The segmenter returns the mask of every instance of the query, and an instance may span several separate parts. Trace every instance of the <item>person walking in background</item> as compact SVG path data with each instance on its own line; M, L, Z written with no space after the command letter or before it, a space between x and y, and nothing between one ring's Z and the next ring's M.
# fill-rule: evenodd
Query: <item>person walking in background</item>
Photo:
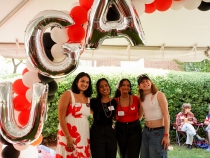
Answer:
M207 151L210 151L210 106L209 104L208 109L209 111L207 116L206 117L205 121L204 119L204 124L207 125L206 129L208 137L208 141L209 145Z
M186 132L187 136L186 143L188 145L187 147L188 149L192 149L192 143L195 136L198 140L204 140L204 138L201 138L197 133L196 135L196 131L194 127L193 128L193 124L197 123L197 119L195 118L193 113L191 111L191 104L187 103L185 103L182 105L182 109L181 112L178 113L176 117L176 124L178 129L176 129L184 132Z
M117 150L116 132L115 131L112 125L113 125L113 121L115 118L116 108L117 104L116 100L110 98L111 90L110 86L106 78L102 78L97 81L96 86L96 90L97 94L96 98L92 98L90 102L91 111L93 112L93 125L91 126L90 135L90 146L92 158L116 158Z
M168 110L168 105L167 100L164 94L157 89L155 85L146 74L141 74L137 79L140 97L141 104L143 109L140 114L140 120L144 115L146 123L142 134L142 135L141 158L167 158L167 154L168 146L170 145L169 132L170 118Z
M117 87L114 98L115 98L117 102L116 117L116 122L115 126L116 134L119 150L119 152L120 158L139 158L141 143L142 131L140 122L139 118L140 104L139 98L131 93L131 84L129 80L127 79L121 79L118 86Z
M63 93L59 101L58 110L59 127L58 130L58 139L56 153L56 158L63 158L72 157L79 158L81 157L90 158L89 128L89 124L88 117L90 114L90 98L89 98L92 94L92 90L91 79L89 75L84 72L80 72L75 78L72 84L71 90L68 90Z

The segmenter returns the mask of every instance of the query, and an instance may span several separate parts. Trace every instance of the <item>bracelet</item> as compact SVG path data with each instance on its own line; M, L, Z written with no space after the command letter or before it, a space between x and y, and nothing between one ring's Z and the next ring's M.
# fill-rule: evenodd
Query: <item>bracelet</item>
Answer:
M164 136L168 137L170 135L168 134L164 134Z

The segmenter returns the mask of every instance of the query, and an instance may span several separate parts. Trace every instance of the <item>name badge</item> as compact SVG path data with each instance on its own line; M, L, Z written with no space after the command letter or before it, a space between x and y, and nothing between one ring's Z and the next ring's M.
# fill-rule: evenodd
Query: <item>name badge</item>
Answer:
M115 106L110 106L108 107L109 111L111 111L115 110L114 107Z
M124 116L124 111L118 111L118 116Z
M135 107L131 107L131 110L135 110Z
M82 105L79 103L75 103L75 107L80 107Z

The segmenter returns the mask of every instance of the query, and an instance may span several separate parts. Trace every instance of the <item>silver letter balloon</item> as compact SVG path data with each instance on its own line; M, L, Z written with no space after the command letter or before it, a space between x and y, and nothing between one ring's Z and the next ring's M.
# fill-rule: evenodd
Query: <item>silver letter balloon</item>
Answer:
M86 42L86 49L94 49L98 48L101 43L107 38L122 37L126 38L130 43L133 46L141 45L145 44L145 39L144 34L139 18L135 9L132 5L131 0L94 0L94 2L90 12L89 21L87 29ZM109 21L107 18L107 14L111 6L114 6L119 14L119 19L117 20Z
M66 13L61 11L49 10L47 10L42 12L35 16L35 17L29 24L26 29L25 34L25 45L26 53L31 64L43 75L53 78L57 78L64 77L74 71L77 67L79 63L79 59L80 55L85 50L82 48L82 44L78 43L64 43L62 46L63 54L67 56L61 61L59 62L54 62L50 61L46 55L45 50L43 47L43 43L42 39L44 31L47 29L51 27L57 27L62 28L73 25L74 23L73 19Z
M29 119L27 125L23 127L18 126L18 125L15 120L14 115L14 108L12 98L13 100L12 91L12 83L10 82L1 82L0 85L0 125L1 123L0 133L5 140L10 143L15 144L25 145L30 144L37 139L38 139L41 134L43 128L44 122L46 118L47 108L48 84L45 85L41 83L35 83L33 84L32 105L31 107Z

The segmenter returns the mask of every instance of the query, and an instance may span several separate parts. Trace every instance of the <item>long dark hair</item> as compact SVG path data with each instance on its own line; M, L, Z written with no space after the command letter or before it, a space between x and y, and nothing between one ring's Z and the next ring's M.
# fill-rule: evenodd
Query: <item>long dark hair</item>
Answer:
M121 79L118 86L117 85L117 90L115 92L114 98L117 98L121 96L121 92L120 92L119 88L122 87L124 81L128 81L130 85L130 90L129 95L133 95L132 94L131 90L132 92L132 88L130 80L126 78L122 78L124 79Z
M72 92L77 93L75 94L79 94L80 93L80 89L79 91L77 84L80 78L84 77L85 76L89 78L89 85L87 89L87 90L84 91L84 95L87 97L90 97L92 95L93 91L92 90L92 86L91 79L88 73L82 72L80 72L75 78L72 84L71 88Z
M102 96L99 90L100 86L100 82L103 81L107 82L108 86L109 86L110 92L111 94L111 88L109 84L107 79L105 78L101 78L97 81L96 86L96 93L97 93L96 97L97 99L101 99L102 97Z

